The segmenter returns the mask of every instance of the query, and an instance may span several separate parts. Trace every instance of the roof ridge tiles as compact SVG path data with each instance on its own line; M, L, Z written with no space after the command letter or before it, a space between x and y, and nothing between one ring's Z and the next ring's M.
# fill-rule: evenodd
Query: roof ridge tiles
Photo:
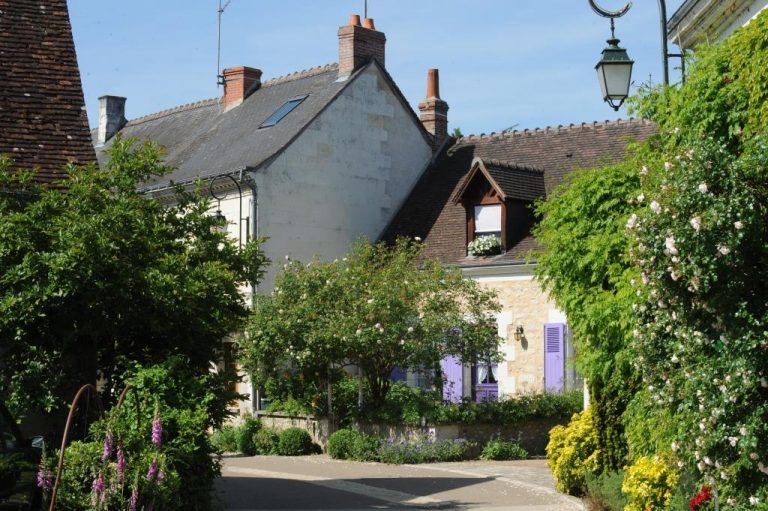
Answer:
M519 170L526 171L543 174L544 173L544 169L535 166L524 164L520 164L512 162L497 159L487 158L480 158L486 165L490 165L496 167L501 167L506 168L512 170Z
M590 123L583 122L579 124L559 125L556 127L551 126L531 128L526 128L522 130L513 130L503 131L499 133L494 132L489 134L481 133L479 135L471 134L460 137L456 140L457 144L495 139L499 139L503 137L510 138L526 136L532 136L551 133L568 132L577 130L598 129L614 126L635 124L642 125L652 124L652 121L646 119L629 117L628 119L622 119L599 121L594 121Z
M272 78L262 83L262 87L267 87L295 80L309 77L325 73L326 72L334 71L338 69L338 64L332 62L331 64L321 65L297 71L280 76Z
M216 97L197 101L181 105L149 114L133 119L129 120L126 125L131 126L154 120L176 113L197 109L219 103L222 99L220 97Z
M222 97L216 97L180 105L167 109L145 115L128 121L127 125L131 126L158 119L173 114L213 105L221 102ZM338 64L332 63L301 70L291 73L273 78L262 83L261 88L268 87L329 72L338 69Z

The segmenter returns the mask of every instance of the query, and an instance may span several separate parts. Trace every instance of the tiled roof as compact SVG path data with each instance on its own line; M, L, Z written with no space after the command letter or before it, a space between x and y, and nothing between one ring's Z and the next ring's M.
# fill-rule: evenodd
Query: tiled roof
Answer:
M475 258L466 256L466 213L463 206L454 200L472 167L474 158L481 158L490 172L511 194L521 183L520 175L530 178L543 171L543 183L527 178L529 198L521 194L518 198L526 200L540 191L546 194L563 181L564 177L575 169L594 167L619 160L623 155L628 141L645 139L655 132L655 126L650 121L630 119L552 128L463 137L455 141L424 174L382 237L385 241L400 236L420 237L426 242L425 256L439 259L446 263L464 265L484 265L520 263L537 246L532 236L524 237L504 254L495 257Z
M544 170L526 165L520 165L493 159L484 159L483 162L488 172L493 179L503 192L506 198L516 199L528 201L533 201L545 195L544 184Z
M14 159L14 167L28 169L39 168L37 179L42 182L49 182L63 177L62 169L69 162L86 163L96 161L90 138L79 72L71 30L66 0L0 0L0 153L8 153Z
M123 137L135 137L141 140L152 139L166 148L164 162L176 169L170 174L146 183L148 189L165 187L171 180L175 183L186 183L194 180L237 171L246 167L255 168L276 156L299 135L302 131L365 67L345 81L338 82L338 65L332 64L294 73L266 81L240 105L225 112L220 97L174 108L129 121L120 132ZM301 104L275 125L268 128L259 129L260 124L288 100L303 95L309 95ZM96 148L100 163L104 164L108 158L105 152L111 145L109 140L104 146Z

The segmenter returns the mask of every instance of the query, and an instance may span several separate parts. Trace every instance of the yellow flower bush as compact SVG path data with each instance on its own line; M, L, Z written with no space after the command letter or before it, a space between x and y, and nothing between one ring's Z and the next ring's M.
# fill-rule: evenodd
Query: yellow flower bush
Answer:
M595 472L598 468L599 451L597 447L597 437L593 421L591 410L587 409L583 412L573 415L568 425L564 426L557 426L550 431L550 439L546 449L548 460L548 465L555 479L557 489L562 492L577 495L583 493L585 488L585 477L588 472Z
M625 511L660 511L670 509L670 504L672 488L677 484L678 476L669 463L658 457L640 457L631 465L625 468L625 476L622 486L622 492L628 497L628 504L624 507Z

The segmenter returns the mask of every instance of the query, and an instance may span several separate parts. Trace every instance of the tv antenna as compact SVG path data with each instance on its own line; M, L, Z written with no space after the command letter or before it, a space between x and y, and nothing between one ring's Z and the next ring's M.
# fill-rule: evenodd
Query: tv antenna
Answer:
M364 5L364 18L368 18L368 0L365 0Z
M221 86L225 84L224 77L221 73L221 24L222 16L225 10L231 2L231 0L227 0L222 6L222 0L218 0L218 10L217 49L217 86Z

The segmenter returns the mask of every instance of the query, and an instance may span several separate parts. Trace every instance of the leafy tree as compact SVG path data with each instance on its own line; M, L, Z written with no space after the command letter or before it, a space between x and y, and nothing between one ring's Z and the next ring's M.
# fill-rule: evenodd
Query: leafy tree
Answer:
M99 170L93 166L67 169L69 176L54 189L35 188L28 174L12 172L9 159L0 160L0 270L0 391L17 413L38 409L52 410L70 398L76 385L104 379L104 396L109 399L121 373L134 362L152 363L172 354L185 355L197 371L207 371L225 336L239 329L249 310L240 293L242 284L259 281L266 261L257 241L241 249L213 228L218 220L208 214L209 202L202 194L179 191L176 204L168 208L138 192L138 186L149 178L169 171L159 161L160 150L152 144L134 146L131 141L117 139L106 169Z
M272 295L258 303L240 345L242 361L256 382L262 382L292 367L298 377L321 388L336 377L338 369L349 364L359 367L370 388L373 409L380 406L391 384L390 375L395 368L412 369L435 368L446 355L455 355L466 361L475 361L482 357L496 358L498 344L494 316L499 307L492 293L481 289L475 282L464 278L460 270L445 267L437 261L421 261L422 243L401 239L392 247L383 244L371 245L364 241L357 242L343 259L330 262L313 261L305 265L295 260L288 260L278 278Z
M598 468L614 470L621 469L625 462L626 447L621 416L638 386L638 379L631 363L632 355L628 348L635 323L632 305L635 300L630 282L636 274L629 257L630 242L625 235L625 224L640 195L640 183L637 170L638 146L633 144L631 155L626 161L606 167L577 171L545 201L537 204L537 213L543 218L533 232L544 249L537 254L536 275L561 309L566 313L573 331L578 355L577 365L589 384L599 451Z
M639 309L640 326L635 333L636 363L655 407L668 413L675 433L671 445L682 465L719 486L722 494L745 505L750 497L764 500L768 495L768 388L768 262L768 143L761 138L750 141L751 151L740 156L710 138L689 146L680 156L652 169L647 179L648 204L631 221L636 245L633 256L642 273L637 287L644 300Z

